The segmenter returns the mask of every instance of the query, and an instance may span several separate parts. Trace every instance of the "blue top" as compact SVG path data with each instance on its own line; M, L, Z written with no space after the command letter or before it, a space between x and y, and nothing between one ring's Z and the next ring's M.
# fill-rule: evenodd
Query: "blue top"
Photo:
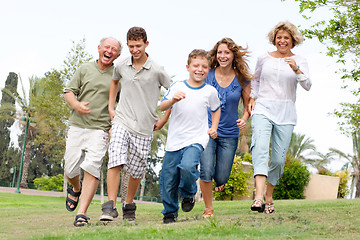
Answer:
M228 87L224 88L220 86L216 80L215 75L215 69L211 69L208 74L204 81L208 84L216 88L217 89L221 104L221 110L220 121L218 126L217 133L219 137L239 137L239 131L236 120L239 118L238 113L238 107L241 94L243 88L240 85L236 76ZM208 110L208 117L209 129L212 124L211 113L212 111Z

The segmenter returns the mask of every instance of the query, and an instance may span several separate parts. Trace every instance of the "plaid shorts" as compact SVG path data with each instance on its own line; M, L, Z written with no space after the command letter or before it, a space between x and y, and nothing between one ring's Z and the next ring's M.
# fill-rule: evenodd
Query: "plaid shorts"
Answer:
M109 158L108 169L118 166L123 166L126 171L130 173L133 178L142 178L145 172L147 164L147 160L151 149L152 136L148 137L144 137L133 134L120 125L116 124L112 125L111 135L109 149Z

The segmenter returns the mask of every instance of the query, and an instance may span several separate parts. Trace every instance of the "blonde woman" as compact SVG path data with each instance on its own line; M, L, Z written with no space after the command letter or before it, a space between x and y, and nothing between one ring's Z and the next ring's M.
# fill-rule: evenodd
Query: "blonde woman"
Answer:
M312 84L309 75L308 65L306 59L299 55L292 52L292 49L303 41L303 37L296 27L292 24L288 22L280 22L268 34L269 40L276 48L274 52L269 52L259 57L257 63L255 71L255 79L251 83L251 90L249 107L252 117L252 127L253 131L251 147L256 190L255 199L251 206L251 210L270 214L275 212L274 204L272 195L275 187L278 183L279 179L283 172L287 152L294 126L296 125L297 118L295 106L296 96L296 91L298 83L306 90L310 90ZM270 162L268 162L269 156L270 139L272 143ZM264 198L265 186L266 184L265 203Z

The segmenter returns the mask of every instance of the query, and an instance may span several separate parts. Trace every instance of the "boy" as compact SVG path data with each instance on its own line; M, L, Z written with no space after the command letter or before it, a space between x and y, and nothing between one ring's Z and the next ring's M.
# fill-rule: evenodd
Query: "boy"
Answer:
M99 59L95 62L91 62L83 64L78 68L73 77L65 89L64 97L69 106L73 109L69 121L69 129L66 144L65 161L65 165L64 169L66 177L71 184L68 189L68 195L66 199L66 209L69 211L74 211L78 204L80 195L81 195L81 202L74 222L74 226L79 227L87 225L90 218L86 216L88 208L93 198L97 188L103 158L107 150L109 137L109 131L111 124L108 108L109 89L114 68L113 63L120 55L121 49L121 45L119 41L113 38L103 38L98 47ZM83 169L84 173L83 181L81 182L80 169Z
M147 159L150 152L153 130L159 130L166 122L168 116L158 121L155 111L157 107L161 87L169 88L171 79L164 70L164 68L153 61L148 55L145 50L149 43L147 40L147 35L144 29L139 27L133 27L128 30L127 37L127 45L132 57L125 59L115 67L109 93L109 111L112 122L111 138L109 148L109 159L107 177L107 189L109 201L102 205L102 214L99 220L106 221L111 221L119 215L116 209L116 203L120 179L120 171L123 166L126 171L130 173L127 196L122 208L123 214L123 219L129 222L135 221L135 216L136 206L133 200L141 180L144 175L146 168ZM119 102L115 110L115 100L119 87L119 81L121 78L121 90Z
M209 70L209 60L207 51L195 49L189 55L187 69L189 73L189 80L176 82L169 88L160 105L160 109L164 111L171 108L171 112L166 147L166 151L160 177L160 191L164 208L162 212L164 216L163 221L165 224L175 222L178 214L178 195L179 191L183 198L181 207L184 212L191 211L195 203L194 196L197 191L196 181L199 177L199 173L197 169L201 155L208 142L208 135L213 138L217 137L217 129L220 117L220 103L217 91L214 87L208 85L203 82ZM208 130L208 107L212 112L212 126Z

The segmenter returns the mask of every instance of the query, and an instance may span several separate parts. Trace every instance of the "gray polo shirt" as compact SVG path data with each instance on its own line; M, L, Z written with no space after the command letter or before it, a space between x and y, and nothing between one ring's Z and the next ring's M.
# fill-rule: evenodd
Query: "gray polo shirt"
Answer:
M147 137L152 135L154 125L158 118L156 114L156 109L158 104L161 86L168 89L170 85L171 79L165 71L164 68L156 63L149 57L143 67L138 72L132 64L132 59L130 57L120 62L114 67L113 80L121 80L121 90L119 102L116 108L116 114L112 124L120 124L133 134Z

